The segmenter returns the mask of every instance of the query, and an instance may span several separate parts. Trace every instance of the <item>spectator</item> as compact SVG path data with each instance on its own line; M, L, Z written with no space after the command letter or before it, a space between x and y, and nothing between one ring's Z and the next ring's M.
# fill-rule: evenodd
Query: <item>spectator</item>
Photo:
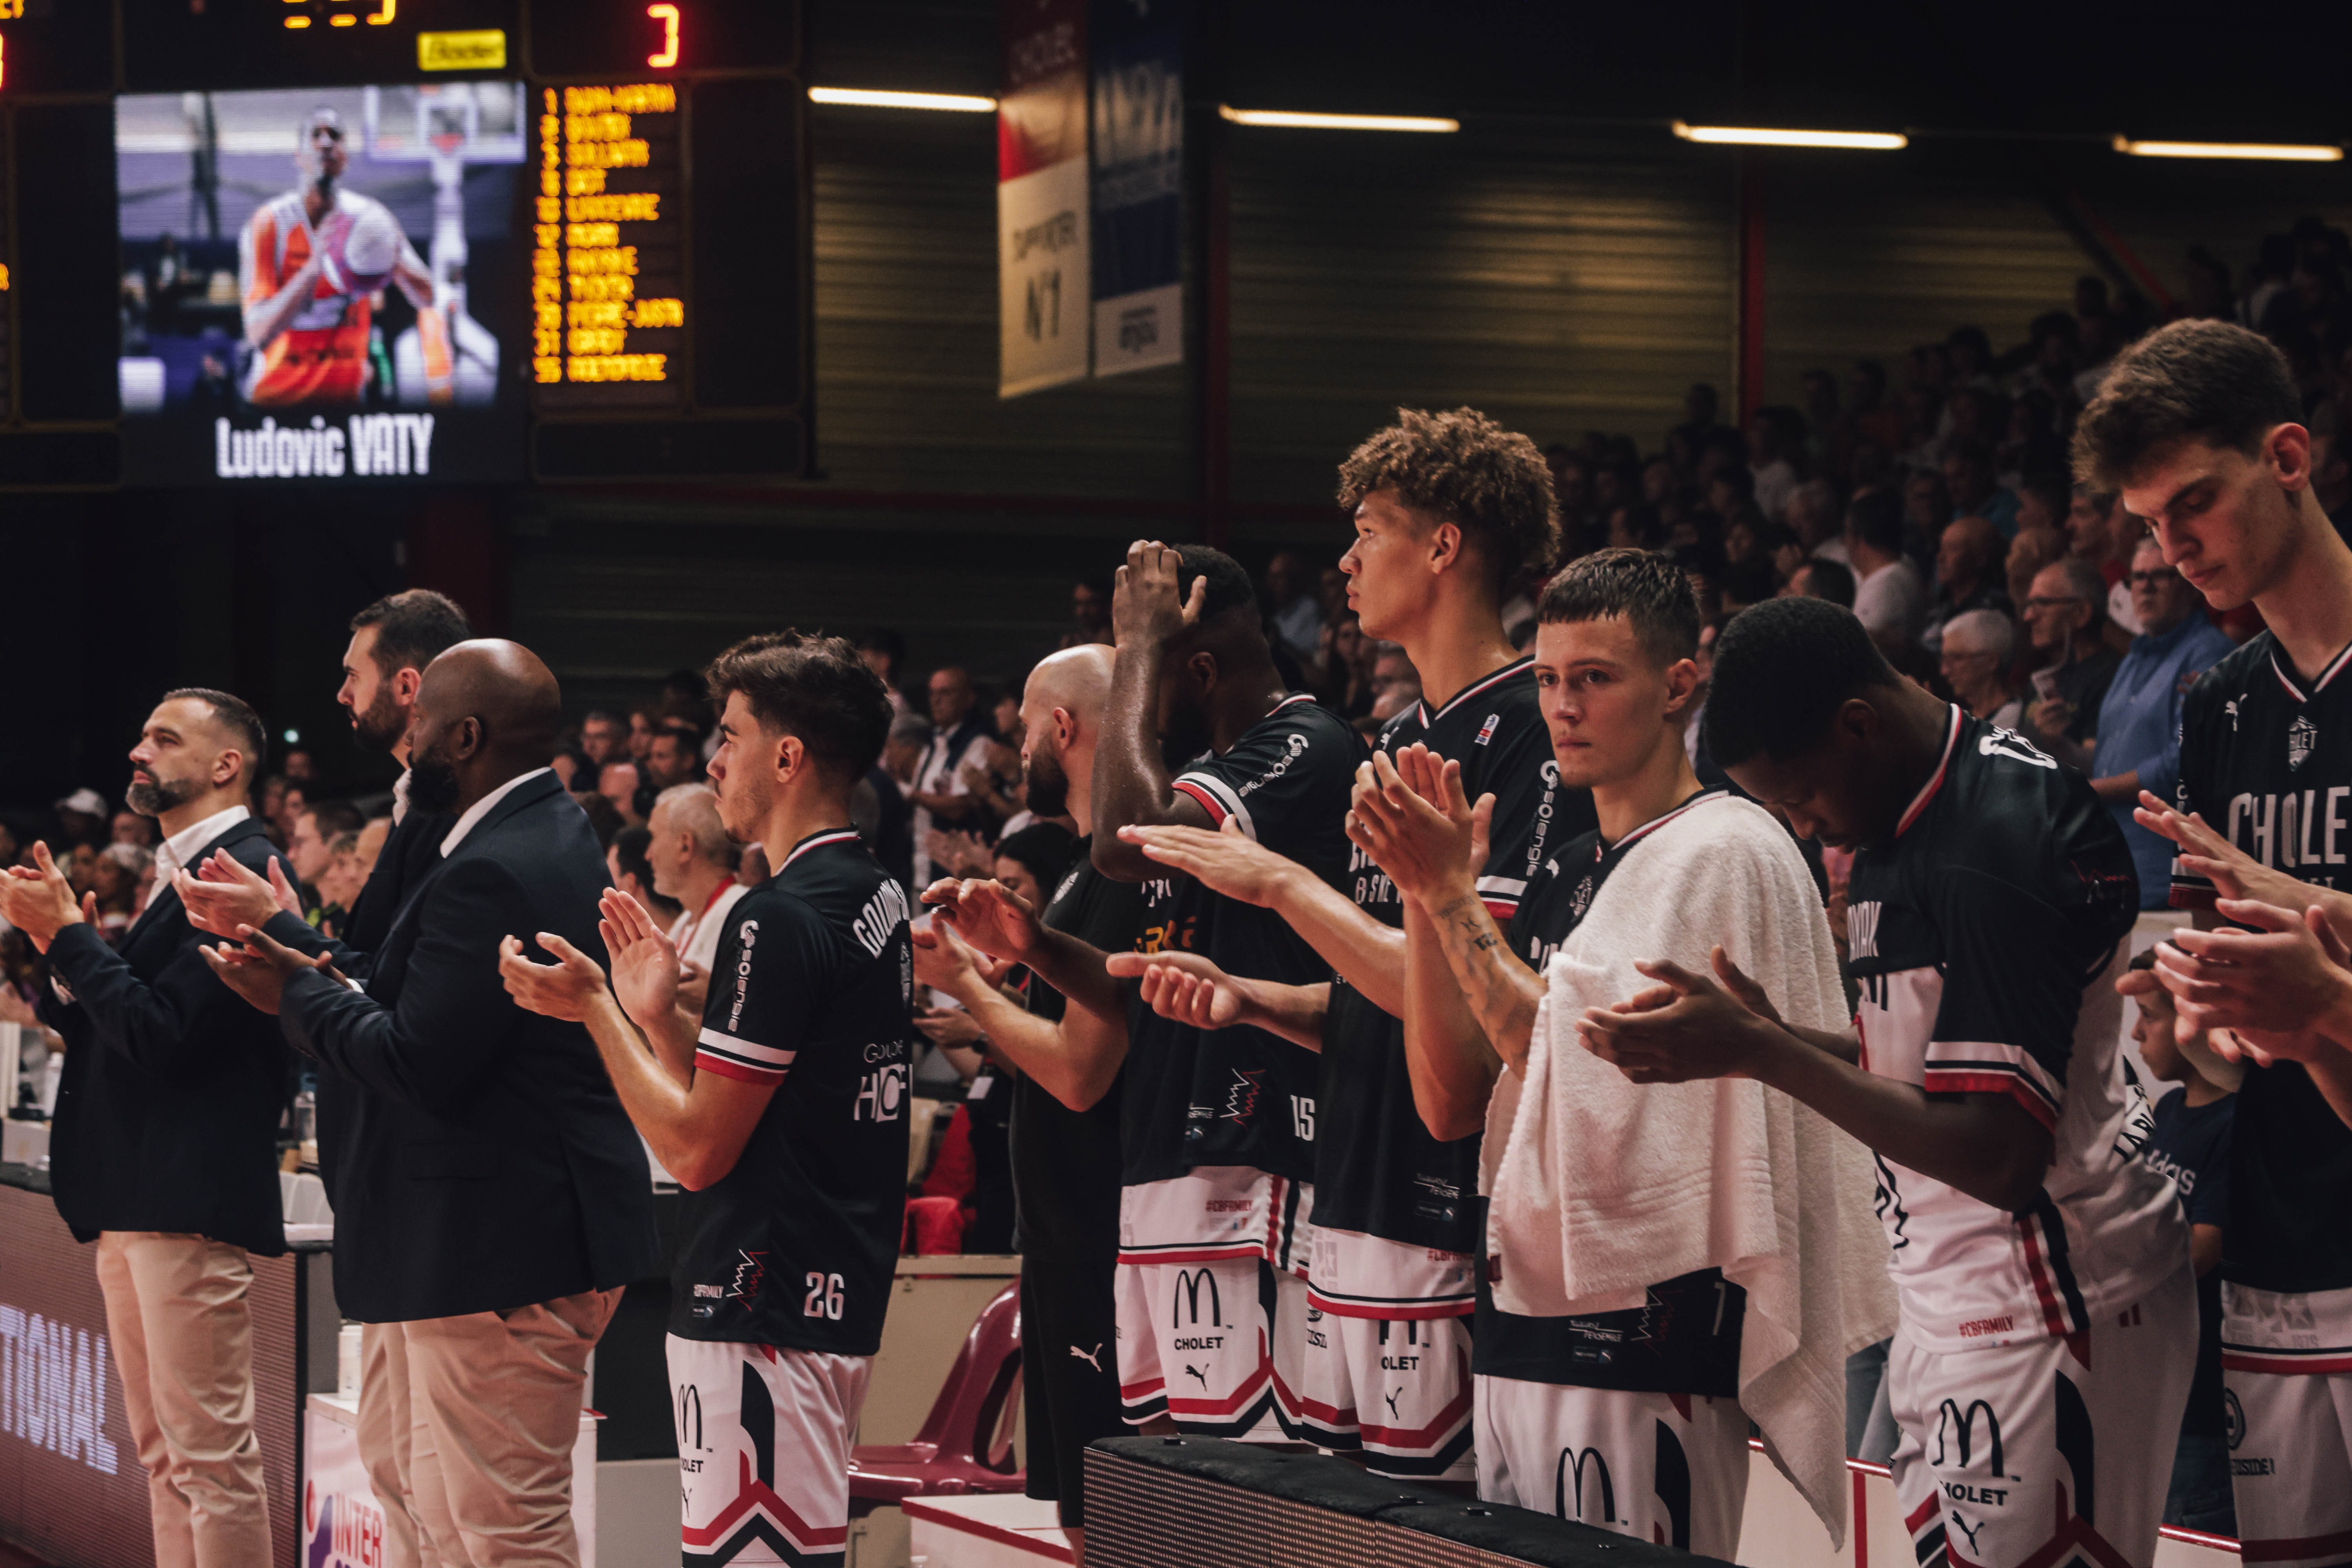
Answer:
M1965 515L1947 526L1941 537L1937 556L1935 595L1920 640L1931 653L1939 647L1943 626L1958 615L1976 609L1996 610L2007 617L2013 609L1998 570L2005 542L1988 519Z
M1370 714L1374 699L1372 680L1377 645L1363 635L1357 615L1351 610L1326 628L1326 644L1318 687L1318 697L1344 717L1352 720Z
M2018 531L2018 497L1998 485L1990 448L1979 439L1958 441L1940 466L1952 507L1958 513L1984 517L2006 538Z
M934 731L908 795L915 808L912 822L914 891L920 892L935 877L929 839L933 829L975 820L975 806L962 775L965 766L983 761L989 738L984 720L976 711L977 695L967 669L949 665L932 672L927 693Z
M2185 695L2200 673L2233 648L2231 639L2205 617L2196 591L2164 560L2161 546L2154 537L2142 537L2126 582L2143 630L2122 657L2106 690L2092 744L2077 752L2060 747L2055 754L2092 775L2092 788L2107 803L2133 851L2139 879L2142 908L2167 907L2173 843L2138 825L2133 814L2138 793L2144 789L2168 802L2175 797L2180 763L2180 720Z
M1391 642L1378 644L1371 683L1374 700L1368 717L1382 726L1421 700L1423 694L1419 674L1402 647Z
M2158 986L2137 991L2137 1016L2131 1034L2150 1073L2159 1082L2178 1085L2158 1100L2143 1160L2175 1182L2191 1227L2191 1258L2198 1279L2200 1328L2195 1368L2162 1522L2234 1538L2237 1528L2229 1463L2230 1432L2221 1345L2222 1310L2220 1270L2229 1207L2231 1150L2236 1091L2243 1078L2243 1066L2217 1057L2205 1046L2201 1031L2185 1045L2177 1033L2171 994ZM2132 959L2130 970L2152 973L2158 954L2153 946Z
M1266 571L1266 593L1271 605L1270 626L1274 641L1286 649L1302 665L1315 657L1323 612L1313 592L1317 579L1306 558L1297 552L1281 551L1271 557Z
M608 713L599 710L590 712L582 721L579 750L591 763L600 767L614 760L626 758L625 730L620 721Z
M1821 598L1851 609L1854 601L1855 584L1853 571L1842 562L1816 556L1801 566L1791 576L1783 595Z
M656 794L679 784L699 782L707 766L699 753L698 737L688 724L674 720L666 721L650 734L641 767L647 786Z
M738 857L721 819L713 788L699 783L673 785L657 796L651 814L646 855L654 890L679 910L667 935L691 981L683 990L700 990L707 1000L708 981L723 932L726 914L748 889L733 877ZM688 1011L699 1016L700 1007L689 1005Z
M635 900L666 929L675 924L683 912L679 901L656 892L647 850L652 832L644 825L624 826L606 848L606 864L614 886Z
M110 843L97 854L91 868L89 890L97 901L99 932L110 946L120 946L121 937L136 919L150 890L154 871L153 854L143 847L127 843Z
M1749 426L1748 443L1752 453L1751 489L1756 506L1767 519L1782 520L1787 502L1802 478L1798 466L1804 454L1805 421L1796 409L1777 405L1759 408Z
M2125 581L2137 541L2144 531L2122 509L2120 496L2092 491L2088 487L2075 486L2063 523L2070 554L2098 570L2105 589L2104 600L2109 617L2133 636L2140 630L2131 608L2131 593Z
M1854 614L1880 645L1916 646L1927 612L1927 592L1918 570L1904 553L1905 517L1893 492L1874 490L1856 496L1847 509L1845 543L1855 578Z
M638 802L642 783L638 767L623 755L604 763L597 775L596 792L611 805L619 822L625 826L643 826L646 818Z
M1808 555L1845 562L1845 548L1837 520L1837 491L1827 479L1814 479L1798 485L1790 496L1784 520Z
M878 627L868 631L858 640L857 650L865 663L882 679L896 714L903 715L911 711L911 706L900 689L900 673L904 664L905 646L903 636L892 629Z
M285 752L279 769L289 784L301 785L308 789L315 787L319 782L313 754L306 749L297 748Z
M1110 615L1112 587L1108 578L1091 576L1080 579L1072 588L1072 623L1057 644L1061 647L1112 643Z
M631 710L628 715L627 753L630 759L643 764L649 754L656 728L655 714L643 707Z
M125 808L115 813L110 825L111 842L131 844L152 849L158 841L154 820Z
M385 815L369 818L356 836L355 851L355 869L362 883L372 875L394 824L393 816Z
M2033 677L2036 700L2026 714L2032 736L2053 744L2062 739L2078 745L2095 737L2103 700L2122 657L2101 636L2106 589L2097 572L2077 557L2067 557L2038 572L2023 608L2033 648L2042 665Z
M58 825L57 842L62 846L98 842L109 821L105 800L94 790L83 787L53 803Z
M2063 470L2028 473L2021 478L2018 488L2018 531L2037 528L2063 531L2072 508L2072 484Z
M2015 650L2015 627L2005 613L1989 608L1972 608L1954 616L1945 626L1938 666L1955 698L1971 715L2005 729L2017 729L2022 707L2011 677Z
M329 865L318 879L319 913L318 929L327 935L339 935L365 881L367 871L363 867L360 832L348 832L338 837L329 847Z
M625 824L610 799L594 792L571 792L571 797L581 808L586 816L601 847L608 849L615 837Z
M1939 540L1943 530L1955 515L1948 489L1940 469L1934 468L1920 468L1904 484L1905 540L1919 542L1923 552L1930 542Z
M274 843L282 849L291 838L299 817L308 808L308 792L301 786L288 780L279 794L278 811L268 818L270 836Z
M333 841L345 833L355 833L364 823L359 810L345 802L329 801L305 810L297 818L285 849L299 886L316 891L319 879L331 865Z

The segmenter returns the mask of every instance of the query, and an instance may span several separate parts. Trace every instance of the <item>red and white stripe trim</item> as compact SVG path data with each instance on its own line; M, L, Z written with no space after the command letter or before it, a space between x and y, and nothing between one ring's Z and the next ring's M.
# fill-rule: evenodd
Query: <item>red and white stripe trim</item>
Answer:
M1728 794L1727 790L1717 789L1705 791L1685 800L1683 804L1633 830L1613 844L1603 842L1596 845L1595 860L1599 860L1608 853L1626 847L1660 829L1691 810L1715 800L1727 797Z
M1481 693L1487 691L1532 668L1532 656L1520 658L1475 681L1450 699L1433 715L1428 709L1424 699L1420 702L1421 721L1424 728L1433 723L1435 718L1442 717Z
M2325 668L2314 682L2308 695L2300 688L2287 668L2281 663L2277 647L2273 646L2270 661L2274 674L2292 699L2300 704L2315 696L2352 662L2352 645L2347 645Z
M857 841L860 836L855 826L822 831L803 839L788 853L784 865L788 867L813 850L835 844Z
M1956 705L1950 708L1947 741L1937 768L1902 815L1895 828L1896 837L1908 830L1924 811L1948 777L1962 728L1962 710Z

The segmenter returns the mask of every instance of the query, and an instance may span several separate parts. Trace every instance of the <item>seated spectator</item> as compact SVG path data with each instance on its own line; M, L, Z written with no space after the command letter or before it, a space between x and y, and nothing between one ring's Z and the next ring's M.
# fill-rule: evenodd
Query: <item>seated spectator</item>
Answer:
M2209 1049L2200 1032L2186 1046L2178 1038L2173 998L2159 985L2141 984L2133 994L2138 1010L2131 1034L2151 1075L2160 1083L2177 1084L2158 1100L2143 1159L2176 1184L2191 1228L2191 1259L2198 1277L2200 1327L2196 1363L2162 1522L2232 1538L2238 1531L2230 1478L2228 1405L2221 1362L2221 1261L2225 1239L2234 1096L2245 1072L2242 1064L2222 1059ZM2152 947L2135 957L2129 967L2135 973L2151 976L2158 952Z
M99 934L110 945L118 945L143 906L155 870L152 852L141 846L126 843L110 843L94 855L89 890L97 901Z
M1889 490L1873 490L1857 495L1848 506L1845 542L1855 579L1854 613L1881 647L1916 646L1927 614L1927 595L1920 573L1905 553L1905 516L1900 500Z
M699 752L699 737L689 723L677 720L665 720L648 735L646 752L638 765L645 781L641 790L649 789L656 795L679 784L701 782L707 766ZM650 812L649 801L644 810Z
M1855 582L1852 570L1842 562L1816 556L1799 567L1782 592L1786 595L1821 598L1851 609L1854 600Z
M1107 578L1087 577L1074 584L1072 595L1072 621L1056 646L1066 647L1096 644L1109 645L1112 641L1110 613L1112 585Z
M2015 649L2015 630L2011 619L2001 611L1980 608L1963 611L1946 625L1937 665L1956 700L1973 716L2014 731L2021 721L2021 705L2011 677Z
M1794 408L1776 405L1759 408L1749 424L1748 445L1752 456L1751 489L1754 501L1765 519L1781 521L1788 501L1802 478L1798 466L1805 452L1805 418Z
M1958 444L1942 462L1942 476L1955 512L1986 518L2005 538L2014 534L2018 527L2018 497L1997 483L1990 451L1982 441L1971 440Z
M106 830L108 816L106 803L94 789L81 788L55 802L53 807L58 826L58 833L50 839L54 847L62 847L83 842L97 842Z
M2005 542L1989 521L1978 516L1963 516L1947 526L1939 542L1937 557L1935 594L1921 637L1922 645L1932 652L1939 648L1943 626L1955 616L1970 610L1991 609L2008 616L2014 607L2003 587L2000 568Z
M366 882L366 873L361 869L360 832L352 831L339 835L329 847L327 866L316 880L318 908L315 923L323 933L333 937L342 929L353 903Z
M614 887L634 898L665 930L674 925L683 912L680 902L657 892L646 851L652 836L649 828L642 824L622 826L606 849L607 867Z
M656 727L655 715L650 709L640 707L630 710L627 718L628 728L626 747L629 759L643 764L649 753Z
M1807 555L1845 562L1845 552L1839 515L1837 489L1827 479L1816 479L1801 483L1790 494L1783 520Z
M1608 515L1603 543L1607 548L1630 548L1656 549L1664 542L1666 531L1659 511L1645 504L1615 507Z
M2129 570L2133 552L2146 529L2124 510L2119 495L2094 492L2086 487L2075 486L2064 525L2071 554L2097 570L2106 588L2105 605L2110 629L2126 637L2141 631L2132 606L2132 595L2125 578Z
M2040 742L2071 742L2077 747L2095 737L2103 700L2122 658L2104 638L2105 586L2097 571L2076 556L2052 563L2036 574L2023 608L2032 645L2041 667L2033 677L2036 699L2027 712L2028 735Z
M853 793L851 803L852 819L887 873L912 891L912 807L905 795L930 740L931 727L920 715L901 714L891 725L882 755Z
M343 834L356 833L364 822L359 810L345 801L323 801L304 810L297 818L287 846L287 856L299 883L311 893L306 900L312 917L323 900L315 895L320 879L331 864L333 842Z
M857 646L862 659L883 681L896 713L903 715L911 711L911 706L900 689L899 679L905 654L904 638L895 630L878 627L870 630L859 638Z
M1324 611L1314 592L1318 577L1304 555L1295 551L1277 552L1267 563L1265 581L1270 640L1286 649L1303 666L1315 657Z
M371 875L394 825L393 816L386 815L369 818L356 835L354 868L362 885Z
M604 763L597 775L596 792L610 803L622 824L626 826L642 826L646 821L642 800L643 781L638 766L623 756Z
M1357 615L1349 610L1325 628L1323 653L1314 676L1316 695L1328 706L1351 721L1370 713L1373 700L1371 681L1376 646L1363 636Z
M668 930L668 937L687 971L694 972L707 999L708 980L724 929L725 915L747 890L733 876L739 855L719 816L716 795L707 784L672 785L657 797L649 819L646 855L654 890L681 910Z
M2072 504L2073 483L2063 470L2032 472L2022 477L2016 491L2019 500L2018 531L2044 528L2064 532Z
M1371 682L1373 700L1369 715L1377 724L1385 724L1420 700L1423 694L1419 674L1401 644L1382 643L1378 645Z
M597 793L586 791L572 791L570 797L580 805L601 846L608 849L621 828L625 826L611 800Z
M2093 742L2078 749L2053 742L2054 755L2091 775L2092 787L2107 805L2135 854L2143 909L2162 909L2168 905L2173 843L2139 825L2133 810L2142 789L2171 801L2179 783L2181 713L2186 693L2200 673L2234 647L2231 639L2206 617L2199 594L2163 559L2162 547L2153 536L2142 536L2126 582L2143 630L2122 657L2105 692Z
M280 792L278 812L268 818L273 843L282 850L290 841L300 817L309 808L308 793L304 787L289 780Z
M2011 605L2021 606L2030 595L2033 578L2045 566L2066 556L2069 542L2064 533L2047 529L2022 529L2010 542L2002 568Z
M281 760L281 771L289 783L314 789L319 782L313 754L306 749L298 747L286 752Z
M116 812L110 823L110 838L112 842L131 844L152 849L160 842L155 820L127 809Z
M617 759L625 760L627 753L625 742L626 731L621 721L608 713L593 710L583 719L581 727L579 750L589 762L600 767Z

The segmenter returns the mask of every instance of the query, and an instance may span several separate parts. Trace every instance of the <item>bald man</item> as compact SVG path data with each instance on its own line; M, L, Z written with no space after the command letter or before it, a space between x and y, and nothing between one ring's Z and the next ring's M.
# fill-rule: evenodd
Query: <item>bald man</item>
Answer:
M1042 913L1026 910L999 883L943 881L925 894L950 925L981 947L1027 966L1025 1005L1009 1000L973 961L971 945L937 929L918 938L917 978L957 998L984 1028L995 1053L1023 1070L1014 1082L1010 1151L1023 1247L1022 1304L1028 1495L1058 1502L1061 1523L1084 1550L1083 1451L1093 1439L1126 1434L1118 1380L1113 1274L1118 1240L1120 1166L1118 1078L1127 1046L1124 1003L1102 955L1133 947L1142 924L1142 887L1106 878L1091 862L1094 761L1115 663L1111 647L1087 644L1052 654L1030 673L1022 701L1022 763L1029 807L1043 818L1067 810L1082 834Z
M507 994L497 966L502 936L552 931L601 960L596 908L608 879L593 829L547 766L561 713L556 680L537 656L509 641L456 643L425 668L414 708L409 800L413 809L455 819L373 960L363 994L338 982L324 951L309 959L261 932L209 954L215 968L251 1003L278 1016L287 1041L341 1073L355 1100L335 1170L335 1289L341 1310L367 1325L359 1442L372 1475L393 1474L423 1535L420 1560L447 1568L576 1568L580 1552L569 1515L572 1462L589 1356L628 1283L656 1272L658 1261L645 1153L583 1027L522 1011Z
M1943 631L1957 616L1977 610L1992 610L2007 615L2012 611L2000 568L2007 544L1997 527L1980 515L1958 518L1946 527L1938 539L1935 595L1921 642L1932 653L1941 651Z

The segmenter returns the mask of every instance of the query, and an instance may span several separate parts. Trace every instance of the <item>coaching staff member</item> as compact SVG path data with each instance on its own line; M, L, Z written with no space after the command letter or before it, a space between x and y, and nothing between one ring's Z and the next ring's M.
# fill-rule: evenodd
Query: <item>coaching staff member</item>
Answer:
M247 1007L206 969L200 938L171 888L170 870L219 852L253 875L274 861L263 826L247 805L266 750L261 722L246 702L218 690L170 691L148 719L134 750L128 805L161 825L156 891L118 950L110 947L46 849L0 879L0 912L47 953L56 983L41 1011L68 1044L52 1132L52 1183L57 1206L79 1240L98 1242L97 1266L131 1433L149 1480L152 1529L158 1568L237 1568L273 1561L262 1460L254 1431L249 1255L286 1251L276 1170L276 1131L284 1100L285 1051L268 1022Z
M410 810L457 814L434 866L409 895L372 961L364 994L337 982L324 952L310 960L249 927L245 949L207 950L215 969L258 1007L279 1014L286 1037L357 1086L351 1139L341 1152L334 1282L341 1309L365 1322L398 1326L404 1353L362 1387L362 1456L376 1472L387 1442L430 1547L445 1568L577 1565L579 1551L569 1516L571 1460L589 1358L627 1282L653 1273L656 1261L648 1172L640 1145L582 1027L525 1014L508 998L498 971L499 940L510 932L551 931L600 957L595 910L607 879L592 827L548 768L561 708L556 679L537 657L512 642L476 639L454 646L429 664L414 706ZM411 1410L406 1455L385 1403Z

